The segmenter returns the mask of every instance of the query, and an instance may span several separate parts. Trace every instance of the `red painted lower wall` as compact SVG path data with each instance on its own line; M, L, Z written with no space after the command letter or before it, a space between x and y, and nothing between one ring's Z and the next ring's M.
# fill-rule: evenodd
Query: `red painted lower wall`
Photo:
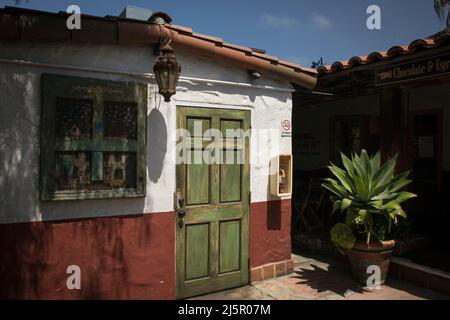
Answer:
M174 285L175 265L174 254L175 250L174 213L153 213L144 215L119 217L98 218L74 221L29 223L0 225L0 298L41 299L174 299L175 295ZM81 290L68 290L66 284L67 277L66 270L69 265L78 265L81 269Z
M174 214L169 212L130 216L95 218L70 221L41 222L0 225L0 298L7 299L175 299L175 251ZM252 203L250 209L250 266L255 267L269 263L290 259L291 251L290 229L291 211L291 200ZM65 284L69 276L66 272L68 265L78 265L81 270L81 290L69 290Z
M250 267L257 267L265 264L291 259L291 199L288 200L282 200L266 202L252 203L250 207Z

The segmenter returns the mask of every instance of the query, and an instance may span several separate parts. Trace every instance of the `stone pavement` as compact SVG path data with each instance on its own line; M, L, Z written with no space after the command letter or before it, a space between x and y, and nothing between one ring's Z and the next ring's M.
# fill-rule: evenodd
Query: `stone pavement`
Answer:
M450 300L449 296L428 290L409 283L399 281L395 279L388 279L387 283L379 290L370 290L362 287L352 280L351 275L347 266L339 263L328 261L321 258L315 259L292 255L295 262L295 272L289 275L264 281L243 287L219 292L193 298L195 300L426 300L430 299L443 300L441 299Z

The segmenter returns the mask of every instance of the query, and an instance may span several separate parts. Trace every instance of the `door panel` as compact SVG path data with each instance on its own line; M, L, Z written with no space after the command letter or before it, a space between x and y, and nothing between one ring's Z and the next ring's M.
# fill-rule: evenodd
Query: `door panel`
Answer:
M209 255L209 241L206 241L210 238L209 231L209 224L199 224L198 225L192 224L186 226L186 237L185 241L186 245L186 255L192 259L187 260L186 267L186 280L190 280L198 278L207 277L209 274L209 263L208 259Z
M209 192L210 170L210 166L206 163L196 164L195 159L202 159L204 153L204 149L196 150L187 150L188 156L187 158L191 160L192 163L185 166L187 167L186 184L189 186L195 186L195 188L191 187L187 189L187 193L186 200L187 205L209 204Z
M219 260L219 273L224 273L236 271L239 271L240 267L240 250L241 246L240 242L241 226L241 221L237 220L235 221L229 221L221 222L220 225Z
M242 182L241 178L242 164L239 164L240 162L242 151L240 150L224 150L225 158L225 163L220 165L220 203L233 202L237 202L241 200L242 191L241 190ZM227 162L230 162L233 161L233 163L227 164Z
M249 138L241 132L235 133L235 129L249 130L250 124L250 112L220 109L178 107L177 112L177 129L186 129L188 133L178 140L184 144L183 158L191 162L177 165L177 197L185 200L182 207L176 210L176 263L177 299L244 285L248 283L248 266L249 236L248 224L249 202ZM218 133L222 133L222 136L214 137Z

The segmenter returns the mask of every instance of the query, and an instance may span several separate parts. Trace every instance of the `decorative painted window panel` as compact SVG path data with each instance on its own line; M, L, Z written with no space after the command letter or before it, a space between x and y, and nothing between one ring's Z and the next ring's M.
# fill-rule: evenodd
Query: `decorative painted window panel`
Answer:
M56 186L57 190L88 190L90 183L90 165L91 161L89 152L56 152Z
M56 136L60 138L91 138L92 124L92 101L84 99L77 99L57 98L56 108Z
M146 116L147 90L146 85L127 82L112 81L45 74L42 78L43 101L42 116L40 194L42 200L59 200L145 196L145 174Z
M105 102L105 137L110 138L132 139L136 139L137 133L137 105L134 103L131 103Z
M104 181L109 188L136 188L136 153L103 153L103 163Z

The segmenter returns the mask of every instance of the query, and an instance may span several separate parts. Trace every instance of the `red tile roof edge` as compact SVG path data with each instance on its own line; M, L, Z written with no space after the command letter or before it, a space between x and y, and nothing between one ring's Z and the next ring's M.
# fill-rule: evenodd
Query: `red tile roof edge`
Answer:
M259 72L264 76L281 81L292 82L309 89L314 89L317 82L316 75L318 71L308 68L304 68L300 65L280 60L276 57L246 47L228 43L217 37L194 32L191 28L172 24L159 25L149 22L110 16L104 17L82 15L84 27L80 30L68 30L65 26L65 18L69 15L63 12L56 13L13 7L0 8L0 38L14 39L34 41L72 41L102 44L116 43L141 44L158 43L164 35L172 36L173 44L189 48L207 55L211 55L249 70ZM32 22L33 26L27 25L28 20Z
M349 60L341 61L336 61L331 64L321 66L317 68L318 76L335 73L362 65L368 65L380 61L389 60L401 56L410 55L416 53L421 50L426 50L441 47L447 44L450 44L450 32L443 32L432 38L417 39L413 41L408 45L399 45L393 46L386 51L375 51L366 56L352 56Z
M275 56L258 52L252 48L230 43L224 41L223 39L216 37L194 32L192 28L171 24L164 25L169 29L173 30L179 33L206 41L212 42L218 45L243 52L247 53L249 55L262 59L291 68L298 72L303 72L311 74L317 74L317 70L310 68L304 67L298 64L282 60Z

